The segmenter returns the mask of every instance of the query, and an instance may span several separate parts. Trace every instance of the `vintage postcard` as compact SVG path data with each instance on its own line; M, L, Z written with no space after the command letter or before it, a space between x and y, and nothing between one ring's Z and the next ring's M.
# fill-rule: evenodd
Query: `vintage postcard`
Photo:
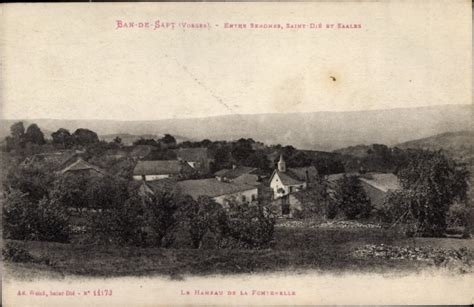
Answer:
M390 1L249 2L1 4L0 9L0 126L2 234L2 305L8 306L296 305L405 304L473 304L474 252L472 201L472 7L470 1Z

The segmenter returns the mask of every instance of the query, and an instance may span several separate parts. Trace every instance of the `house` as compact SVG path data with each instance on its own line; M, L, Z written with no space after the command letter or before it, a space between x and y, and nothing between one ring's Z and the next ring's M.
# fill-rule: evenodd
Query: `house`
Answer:
M100 176L100 177L108 175L108 173L100 168L89 163L81 158L79 158L79 159L65 168L60 171L59 170L59 174L64 175L70 175L68 174L77 175Z
M284 160L282 155L280 155L280 160L279 160L277 169L273 173L270 178L270 186L273 191L273 195L274 199L281 198L286 196L294 192L307 188L308 184L316 181L318 176L316 168L313 166L308 167L292 168L286 168L286 164Z
M188 178L194 174L195 170L188 164L182 161L174 160L155 160L151 161L138 161L133 171L133 180L143 180L145 181L162 179L167 178L175 178L179 179Z
M205 174L209 173L211 168L211 164L215 162L210 152L207 148L180 148L173 151L177 154L176 155L178 160L183 161L189 164L190 166L201 174Z
M213 177L209 179L187 180L177 182L177 186L180 192L188 195L197 200L201 196L207 196L213 199L218 203L225 207L229 200L233 199L238 203L251 203L258 200L258 191L257 187L249 185L236 183L230 183L219 181Z
M41 164L48 165L53 171L57 171L62 169L76 160L78 156L78 152L71 150L62 150L64 151L59 151L46 153L36 154L25 159L22 163L25 166L36 164Z

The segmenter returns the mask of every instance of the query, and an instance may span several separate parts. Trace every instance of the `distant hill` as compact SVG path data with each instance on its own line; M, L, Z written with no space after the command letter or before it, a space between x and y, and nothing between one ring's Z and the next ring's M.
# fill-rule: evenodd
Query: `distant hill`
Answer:
M463 162L472 164L474 161L473 145L474 141L474 131L458 131L456 132L448 132L429 137L397 144L396 146L403 149L412 148L434 150L442 150L459 162Z
M157 120L153 121L72 120L60 120L42 119L25 121L25 125L34 121L44 130L54 131L61 127L68 129L72 132L79 127L91 129L100 135L121 134L141 135L148 134L161 136L166 133L178 135L191 140L201 140L206 138L213 140L234 140L242 137L249 138L269 144L292 145L297 148L311 150L330 151L340 148L362 144L370 144L377 143L391 146L412 140L424 138L441 133L464 130L470 130L471 120L471 105L446 105L441 106L379 110L373 111L299 113L277 114L232 115L201 118ZM0 137L2 138L9 134L9 127L15 120L3 120L0 126Z

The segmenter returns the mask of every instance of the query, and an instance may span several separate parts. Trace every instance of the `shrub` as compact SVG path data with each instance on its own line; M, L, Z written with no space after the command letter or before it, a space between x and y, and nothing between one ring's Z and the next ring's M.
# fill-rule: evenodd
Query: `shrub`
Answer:
M87 226L89 237L94 243L106 243L120 245L128 245L141 246L145 245L145 240L143 210L141 200L135 196L128 199L123 202L117 203L112 208L95 210L88 211L89 218L89 222Z
M209 232L218 233L219 231L219 217L225 213L223 207L208 197L201 196L196 202L190 197L185 199L186 206L185 211L189 232L191 239L193 248L201 248L204 236Z
M181 200L173 194L169 192L159 192L149 198L144 200L144 206L143 210L144 217L144 221L149 231L149 241L153 246L160 247L169 247L174 241L173 231L179 222L178 216L180 212L179 209L183 204Z
M60 205L57 201L44 198L35 203L28 199L26 194L16 190L8 194L3 207L3 219L4 231L7 238L18 240L36 240L45 241L68 242L70 237L69 215L66 208Z
M335 196L335 201L338 211L344 215L348 219L365 218L369 216L372 209L370 201L361 185L358 177L354 176L344 176L336 182L337 183L334 196ZM333 213L331 211L331 216Z
M265 208L261 205L240 204L230 203L230 208L228 217L221 217L218 228L219 229L220 243L221 247L259 248L268 247L273 239L275 219L272 216L265 214Z

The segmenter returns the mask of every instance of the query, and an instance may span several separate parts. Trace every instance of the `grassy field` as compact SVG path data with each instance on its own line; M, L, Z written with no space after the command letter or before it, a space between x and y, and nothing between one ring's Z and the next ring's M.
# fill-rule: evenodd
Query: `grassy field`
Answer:
M280 272L296 272L308 270L337 273L341 272L412 272L435 267L433 262L416 259L390 259L382 257L359 258L354 255L354 250L368 245L419 248L439 248L451 250L465 248L471 255L474 250L474 239L428 238L404 238L392 232L378 228L330 228L307 227L309 225L290 226L276 225L274 243L271 248L259 250L234 250L230 249L210 250L146 248L65 244L42 242L20 242L35 258L42 260L35 263L6 263L7 273L19 278L30 278L47 276L59 278L72 275L109 277L114 276L150 276L163 275L178 279L188 275L228 274L241 273Z

